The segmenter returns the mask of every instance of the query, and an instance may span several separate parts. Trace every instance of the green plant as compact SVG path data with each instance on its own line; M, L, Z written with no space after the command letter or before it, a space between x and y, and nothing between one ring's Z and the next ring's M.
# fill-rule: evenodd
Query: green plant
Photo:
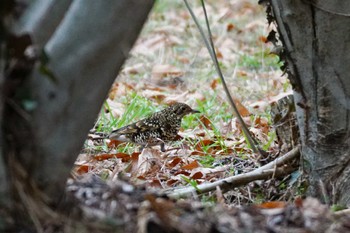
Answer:
M199 159L199 163L200 163L204 166L202 167L206 167L208 168L213 167L213 162L214 164L215 158L213 156L207 155L205 156L201 156Z
M185 182L189 184L198 192L200 192L200 189L198 188L198 184L196 180L194 180L182 175L181 177Z

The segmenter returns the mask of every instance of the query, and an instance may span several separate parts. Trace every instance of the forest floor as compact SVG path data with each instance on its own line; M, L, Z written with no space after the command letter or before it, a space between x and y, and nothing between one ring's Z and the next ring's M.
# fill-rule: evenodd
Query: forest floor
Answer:
M197 29L183 2L179 0L163 0L157 2L140 36L114 84L96 122L75 165L73 178L68 182L72 185L68 190L73 190L72 186L93 175L109 184L122 182L118 189L124 190L130 188L124 181L149 192L163 192L170 193L184 187L192 187L195 191L200 185L216 182L226 178L251 172L281 156L286 153L276 135L274 121L270 114L271 104L291 94L291 87L286 76L281 74L279 58L271 53L274 45L266 43L269 32L274 29L274 25L267 25L265 8L253 0L217 1L207 1L207 9L215 46L219 63L240 113L253 136L268 155L264 157L254 152L249 145L240 125L229 105L218 75L215 70L213 63ZM275 217L295 213L290 209L291 202L300 211L305 193L305 184L297 168L288 174L235 186L224 192L220 188L204 193L193 193L191 199L203 204L214 206L218 203L227 207L254 206L254 208L267 208L276 211L270 217L270 221L279 221ZM115 129L130 124L166 107L173 102L184 102L201 113L187 116L183 119L178 141L166 145L166 152L161 152L159 147L146 148L140 153L136 145L103 139L99 135L108 133ZM170 220L170 214L164 212L168 208L179 208L179 204L163 200L160 205L151 194L145 198L162 221L174 227ZM309 199L303 202L317 212L328 218L328 209L322 206L315 200ZM204 18L201 6L197 3L191 6L204 27ZM311 218L308 213L302 212L305 219ZM267 229L265 224L261 232Z

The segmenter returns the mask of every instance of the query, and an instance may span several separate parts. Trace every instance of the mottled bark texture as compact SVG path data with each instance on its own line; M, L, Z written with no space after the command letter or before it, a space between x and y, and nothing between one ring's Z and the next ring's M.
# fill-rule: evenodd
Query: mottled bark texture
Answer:
M5 181L10 181L12 188L11 196L16 199L17 211L21 209L28 213L38 229L45 214L55 215L41 208L43 204L50 207L58 207L64 192L67 178L89 130L92 126L107 94L141 29L153 4L153 0L105 0L101 1L89 0L33 0L19 19L14 17L10 24L6 25L8 33L7 43L8 56L1 56L2 61L6 60L6 68L1 67L0 88L5 91L1 93L0 108L5 102L1 131L6 139L1 141L0 178L1 195L5 196L9 189L3 189ZM15 5L15 1L7 0Z
M338 0L334 1L320 0L316 1L310 0L270 0L272 15L275 19L284 49L281 54L288 65L286 70L294 89L297 117L300 132L302 149L303 167L310 180L309 193L330 204L335 203L350 206L350 79L349 75L350 53L350 2Z

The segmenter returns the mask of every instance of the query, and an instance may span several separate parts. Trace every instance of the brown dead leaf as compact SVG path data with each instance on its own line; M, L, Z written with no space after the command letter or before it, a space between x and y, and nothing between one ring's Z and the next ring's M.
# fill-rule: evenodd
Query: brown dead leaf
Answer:
M200 179L204 177L204 174L200 171L198 171L196 172L189 177L192 179L196 179L194 180L199 179Z
M212 123L206 116L202 115L201 115L199 120L201 120L199 121L203 124L198 127L203 128L203 126L207 129L211 130L213 129L212 127Z
M159 104L167 97L165 95L159 94L160 95L155 95L150 97L150 99L154 100L155 101Z
M268 42L267 38L264 36L260 36L259 39L261 42L266 43Z
M214 90L215 90L218 84L219 79L218 81L218 79L215 79L211 82L210 87Z
M205 156L207 154L205 152L201 151L194 151L190 153L192 154L191 155Z
M260 208L268 209L283 208L287 206L287 203L282 201L270 201L272 202L267 202L257 205L256 206Z
M231 148L226 148L228 149L222 150L218 153L221 155L229 155L234 154L235 150Z
M148 179L148 183L151 187L155 187L160 188L162 187L160 180L156 178L151 178L153 179Z
M223 59L223 55L220 50L217 50L216 53L217 58L219 59Z
M167 180L166 184L169 186L173 186L179 182L179 180L174 179L171 179Z
M235 25L231 23L229 23L228 25L227 23L226 30L226 31L230 32L231 31L234 29L235 29Z
M82 165L76 166L75 170L77 173L81 175L82 174L84 174L90 171L88 170L91 170L91 166L89 165L84 164Z
M198 137L205 137L206 133L205 132L202 132L194 134Z
M132 160L133 160L137 161L139 156L141 153L142 152L133 152L131 155Z
M101 161L106 160L112 158L120 158L123 162L127 162L128 161L131 159L130 155L125 153L121 153L111 154L106 153L104 154L95 155L93 158L98 161Z
M233 97L233 99L238 110L238 111L242 117L248 116L251 115L251 114L247 108L237 99Z
M180 175L182 175L189 176L191 173L185 170L179 170L174 173L175 176Z
M268 120L265 118L259 116L259 117L256 118L254 122L255 126L256 127L260 129L263 133L267 135L269 131L270 127L269 128Z
M108 148L114 148L120 145L121 144L126 143L121 141L111 139L109 143L107 145Z
M98 154L100 155L96 155L92 158L98 161L106 160L112 158L116 157L115 156L114 154Z
M200 141L196 144L195 149L195 150L199 151L203 151L202 148L203 146L207 146L215 143L213 140L209 139L205 139Z
M174 167L182 161L182 159L178 157L176 157L167 165L171 168L173 168Z
M181 167L181 169L188 170L192 170L199 167L200 166L198 162L195 160L194 161L188 164Z
M238 72L237 70L237 75L243 77L249 76L248 75L246 71L239 70Z

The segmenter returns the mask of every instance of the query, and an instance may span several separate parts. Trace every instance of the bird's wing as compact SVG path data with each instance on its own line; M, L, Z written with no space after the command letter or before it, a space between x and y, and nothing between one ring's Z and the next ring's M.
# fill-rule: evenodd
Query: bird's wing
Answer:
M138 132L138 130L136 126L135 128L135 124L130 124L132 125L128 125L115 130L110 133L113 134L130 134Z
M112 131L111 135L121 135L132 134L141 132L150 131L154 130L158 128L156 124L153 123L152 119L145 119L126 126L120 128L113 131Z
M161 126L159 126L159 121L158 123L152 118L147 118L149 119L142 120L135 123L135 125L138 129L139 131L137 132L152 131L157 129Z

